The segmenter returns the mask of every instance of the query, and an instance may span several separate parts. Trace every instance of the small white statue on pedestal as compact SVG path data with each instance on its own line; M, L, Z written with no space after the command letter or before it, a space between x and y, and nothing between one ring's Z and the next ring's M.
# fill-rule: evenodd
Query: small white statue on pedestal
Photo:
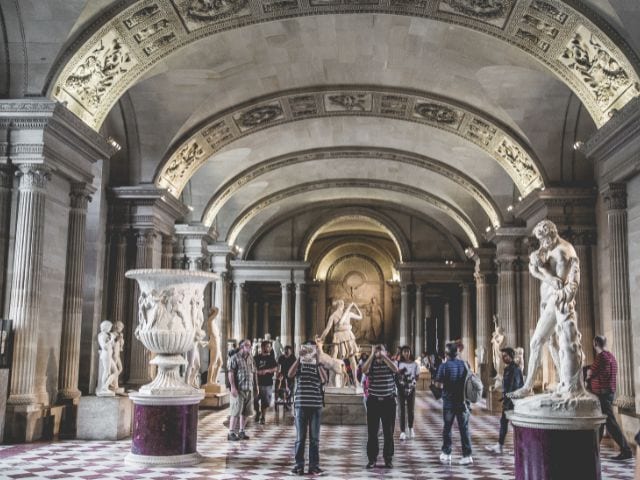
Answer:
M98 381L96 391L96 396L115 396L115 392L110 389L117 371L113 356L114 337L111 332L113 325L111 321L105 320L100 325L100 332L98 335L98 343L100 348L99 353L99 360Z
M284 350L281 342L280 337L276 337L276 338L273 344L273 349L276 360L282 355Z
M118 320L114 325L111 333L113 337L113 362L114 360L116 370L111 387L115 393L124 393L124 388L119 386L119 378L123 370L121 355L124 349L124 323Z
M492 347L493 365L496 372L496 375L494 379L494 389L498 390L502 390L502 382L504 370L504 365L502 359L501 349L505 347L505 337L503 329L497 325L497 318L494 314L494 330L491 341Z
M194 331L193 346L186 354L187 367L185 373L185 379L186 383L194 388L199 389L201 384L200 371L201 364L200 353L200 347L205 347L208 343L205 339L206 334L202 328L203 319L202 304L200 299L194 297L191 301L192 311L192 318Z
M213 385L217 384L217 380L220 369L222 365L221 337L220 330L217 324L217 317L219 313L219 309L216 307L212 307L207 322L209 329L209 338L208 343L210 355L207 385Z

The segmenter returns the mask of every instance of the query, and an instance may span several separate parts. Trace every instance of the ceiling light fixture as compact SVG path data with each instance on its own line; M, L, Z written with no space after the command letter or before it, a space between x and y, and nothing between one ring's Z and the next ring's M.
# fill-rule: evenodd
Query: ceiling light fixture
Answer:
M573 149L577 151L581 150L584 146L584 143L581 141L576 141L573 145Z
M116 150L116 152L119 152L122 148L120 144L116 141L114 137L110 136L106 139L106 140L108 144Z

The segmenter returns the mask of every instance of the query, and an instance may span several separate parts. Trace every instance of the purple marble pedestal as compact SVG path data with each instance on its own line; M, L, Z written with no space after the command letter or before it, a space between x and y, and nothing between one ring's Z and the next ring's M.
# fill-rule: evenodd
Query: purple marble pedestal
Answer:
M131 393L129 397L134 403L132 442L131 451L124 460L128 464L150 466L186 466L200 463L200 457L196 449L197 443L198 405L205 395L201 394L174 396L156 396Z
M582 480L601 480L601 475L598 435L597 430L605 417L585 417L563 418L522 415L512 411L507 415L514 427L515 473L516 480L556 480L574 478Z

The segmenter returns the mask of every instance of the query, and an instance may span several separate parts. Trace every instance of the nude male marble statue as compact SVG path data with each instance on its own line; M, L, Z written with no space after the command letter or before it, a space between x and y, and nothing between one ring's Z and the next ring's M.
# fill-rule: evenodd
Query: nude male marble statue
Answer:
M221 336L219 328L216 321L219 311L218 307L212 307L207 322L209 329L209 338L208 343L210 355L207 384L212 385L217 383L218 374L222 365Z

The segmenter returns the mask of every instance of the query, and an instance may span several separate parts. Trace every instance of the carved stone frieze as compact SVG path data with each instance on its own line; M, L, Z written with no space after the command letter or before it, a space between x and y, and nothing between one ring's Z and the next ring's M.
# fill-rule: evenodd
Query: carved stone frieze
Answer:
M631 80L627 72L598 37L592 33L584 26L580 25L568 43L565 50L560 59L587 88L594 97L598 105L603 109L608 109L616 98L625 90L631 86Z
M302 119L335 115L381 116L419 123L448 131L472 142L482 148L505 168L522 194L526 195L536 188L544 186L537 160L531 157L525 143L509 133L494 120L453 101L441 97L431 98L429 94L395 89L384 90L348 89L328 92L306 89L283 92L279 95L256 100L253 106L245 106L238 111L228 110L212 117L196 128L195 132L175 148L161 167L156 181L158 185L169 190L173 195L178 195L190 177L205 160L233 141L262 129ZM495 142L501 139L507 142L497 152ZM203 151L196 155L195 143Z
M607 187L603 194L603 198L605 202L607 210L627 210L627 193L626 184L622 183L609 183Z
M363 93L335 93L325 95L325 109L327 112L338 111L342 111L367 112L372 110L372 98L371 94Z
M133 67L138 63L131 54L130 49L115 30L107 33L94 48L87 53L64 80L61 87L82 106L91 112L95 113L109 90Z
M245 131L255 127L263 126L265 124L273 122L283 118L284 115L283 110L279 102L259 106L244 111L238 114L233 117L241 131Z
M114 9L112 14L100 16L79 38L85 39L73 45L74 53L60 60L54 69L57 73L51 84L51 96L62 102L93 129L98 130L111 108L128 88L158 61L182 46L222 31L262 22L307 15L375 13L424 17L480 31L517 47L538 59L563 80L582 101L599 127L609 120L611 111L619 109L640 93L635 86L640 80L635 67L640 62L630 48L610 29L604 31L593 21L567 4L553 0L374 0L312 0L305 2L293 0L213 0L143 0L121 10ZM368 108L359 98L350 99L345 97L326 104L331 108L352 111ZM567 37L559 34L563 26L579 26L573 38L567 44ZM339 92L343 96L356 93Z

